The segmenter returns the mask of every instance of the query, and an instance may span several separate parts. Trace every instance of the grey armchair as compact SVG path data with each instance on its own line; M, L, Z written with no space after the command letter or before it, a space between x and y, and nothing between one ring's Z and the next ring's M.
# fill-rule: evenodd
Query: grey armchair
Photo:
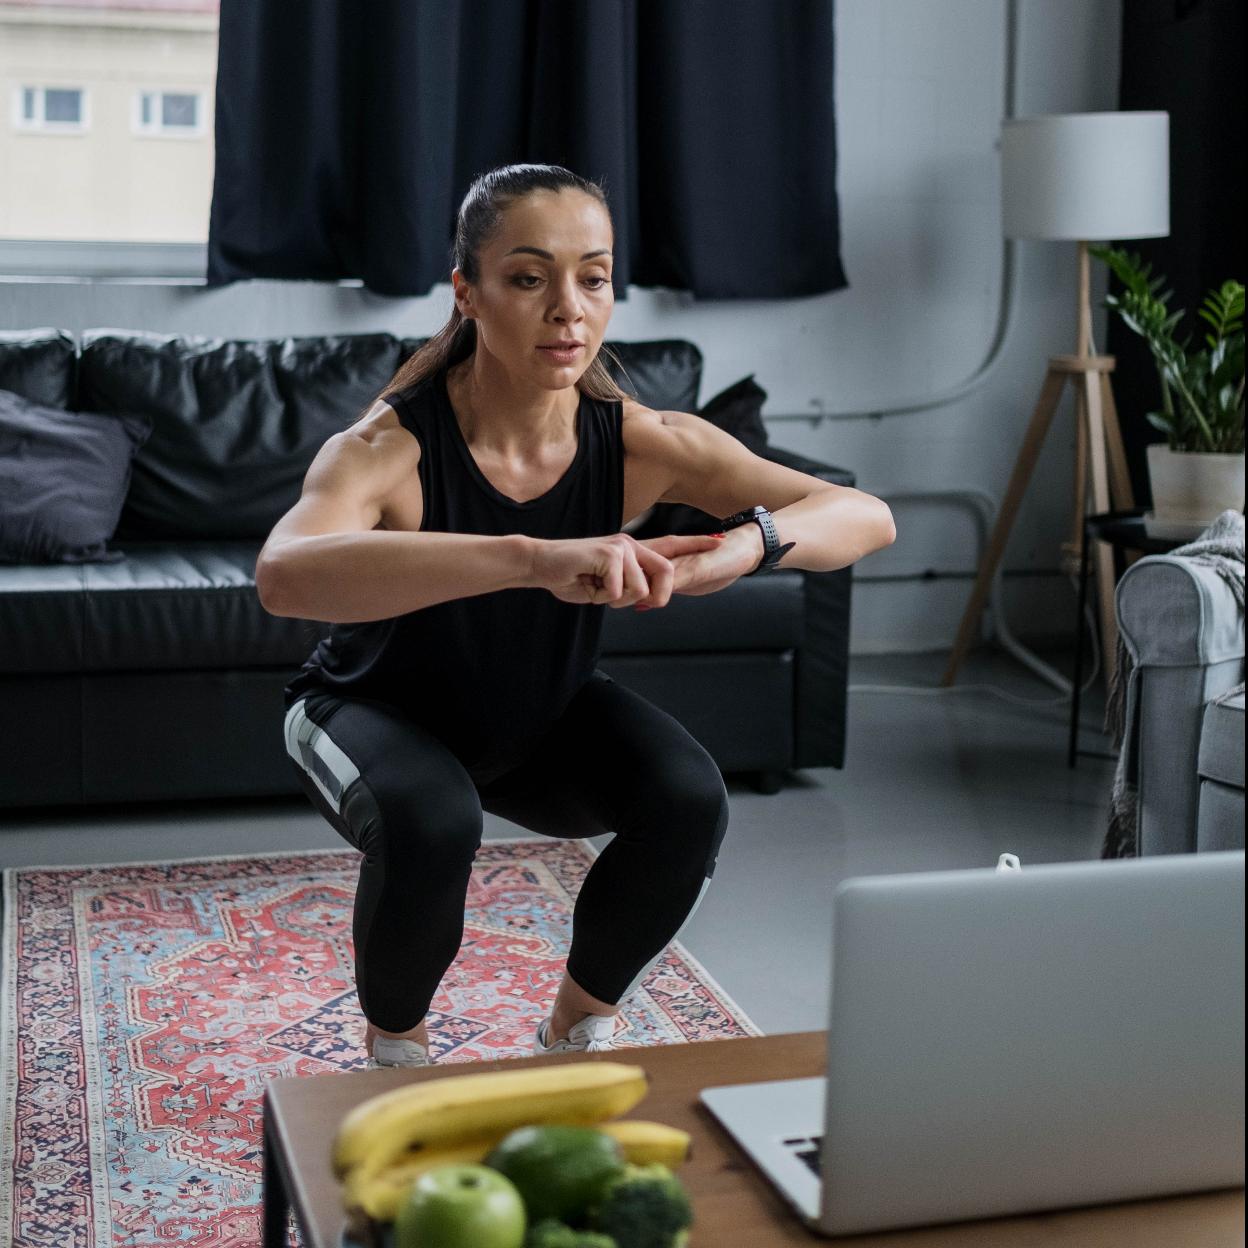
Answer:
M1198 760L1199 789L1196 849L1200 851L1245 848L1245 693L1242 683L1239 687L1206 703L1204 710Z
M1137 853L1143 855L1244 847L1244 613L1231 585L1211 567L1177 553L1142 557L1125 571L1116 588L1116 613L1121 636L1137 670L1126 693L1124 749L1129 751L1131 778L1137 788Z

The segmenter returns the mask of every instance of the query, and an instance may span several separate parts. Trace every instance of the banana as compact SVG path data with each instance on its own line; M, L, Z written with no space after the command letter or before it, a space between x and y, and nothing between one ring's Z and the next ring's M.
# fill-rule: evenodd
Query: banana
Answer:
M335 1176L342 1180L353 1167L362 1166L374 1177L410 1150L433 1150L491 1136L500 1136L521 1125L552 1123L592 1126L631 1110L648 1092L648 1078L642 1066L593 1061L452 1076L406 1085L366 1100L347 1113L335 1133L331 1156Z
M409 1187L424 1172L445 1165L480 1164L504 1136L494 1133L488 1137L443 1148L410 1151L378 1173L363 1165L352 1167L343 1181L343 1204L350 1213L360 1212L379 1222L392 1222ZM627 1161L640 1165L658 1161L674 1169L689 1159L692 1139L687 1132L661 1123L629 1119L596 1124L595 1128L617 1140Z
M396 1162L376 1174L364 1166L352 1167L343 1181L343 1205L349 1211L361 1211L376 1221L391 1222L396 1218L399 1206L411 1184L425 1172L446 1165L480 1164L497 1142L497 1138L491 1138L466 1142L451 1147L406 1153Z
M660 1162L675 1170L691 1157L691 1136L685 1131L660 1123L629 1119L597 1124L596 1129L614 1138L619 1142L628 1161L638 1165Z

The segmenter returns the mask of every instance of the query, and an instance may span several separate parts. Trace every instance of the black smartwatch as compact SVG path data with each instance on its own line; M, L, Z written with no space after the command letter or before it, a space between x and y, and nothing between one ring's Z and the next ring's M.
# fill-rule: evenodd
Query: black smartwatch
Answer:
M745 575L751 576L775 568L781 558L797 544L790 542L782 545L771 514L764 506L757 505L751 508L741 511L719 521L719 531L725 532L748 523L756 522L761 530L764 542L764 553L758 565Z

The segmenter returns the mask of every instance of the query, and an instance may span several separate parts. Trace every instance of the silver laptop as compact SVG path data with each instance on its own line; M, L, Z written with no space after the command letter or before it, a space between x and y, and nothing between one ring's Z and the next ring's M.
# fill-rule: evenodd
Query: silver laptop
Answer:
M700 1098L814 1230L832 1236L1238 1186L1244 1184L1244 851L1227 851L1081 863L861 877L842 882L833 897L833 968L826 1077L706 1088Z

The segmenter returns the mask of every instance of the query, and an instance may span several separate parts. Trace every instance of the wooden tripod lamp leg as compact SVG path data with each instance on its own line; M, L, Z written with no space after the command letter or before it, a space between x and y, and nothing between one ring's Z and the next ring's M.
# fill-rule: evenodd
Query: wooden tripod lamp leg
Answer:
M1050 367L1047 373L1022 446L1017 459L991 536L982 560L971 598L965 610L947 668L941 680L942 687L952 685L961 662L972 643L996 568L1003 554L1015 518L1061 395L1067 374Z

